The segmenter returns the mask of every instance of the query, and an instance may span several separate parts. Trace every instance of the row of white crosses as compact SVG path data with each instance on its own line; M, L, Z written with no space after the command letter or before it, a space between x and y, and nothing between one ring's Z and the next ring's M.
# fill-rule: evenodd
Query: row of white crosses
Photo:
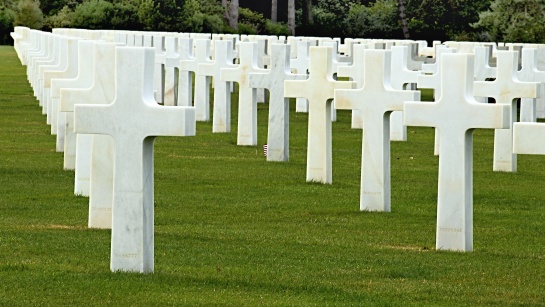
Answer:
M440 155L437 237L437 249L472 250L472 202L471 131L476 128L509 128L515 119L513 99L519 97L537 97L537 83L523 84L516 79L516 53L497 52L498 65L495 82L483 83L475 82L475 87L493 85L488 92L473 91L475 78L473 55L452 54L453 48L436 53L436 63L423 68L433 75L424 75L408 67L417 65L406 47L392 47L388 50L374 50L363 44L353 46L351 66L338 65L333 47L310 47L308 74L291 74L289 44L272 44L266 61L270 69L259 68L257 57L258 43L244 42L238 43L239 65L233 65L234 49L230 39L216 41L214 62L198 63L195 76L213 77L218 98L214 98L214 132L229 132L229 81L238 81L240 90L238 139L240 145L255 145L257 88L268 88L271 94L270 103L269 143L274 149L270 156L279 161L287 161L289 114L287 97L300 97L308 100L309 128L307 163L307 181L331 183L331 99L335 98L335 108L356 110L361 118L356 124L363 129L362 175L360 209L372 211L390 211L389 113L405 110L405 124L437 127ZM113 218L111 269L116 270L153 272L153 158L152 151L153 137L159 135L194 135L194 123L198 108L180 108L166 109L159 107L153 96L151 72L159 56L151 49L121 48L112 43L99 43L80 40L79 58L88 57L83 51L94 43L94 78L81 75L89 69L80 59L77 77L58 81L61 116L66 121L65 144L81 144L81 148L73 145L65 152L68 156L88 152L90 157L81 159L83 169L81 177L76 173L76 192L90 194L90 226L108 228ZM197 39L193 48L190 38L181 38L178 51L172 38L166 37L167 44L173 50L160 64L179 70L179 79L187 75L182 85L190 87L187 65L194 57L187 53L195 48L196 55L208 53L210 41ZM435 89L436 99L434 103L409 102L419 100L419 92L409 90L414 83ZM16 39L19 56L27 62L46 56L34 48L25 51ZM520 152L537 154L542 148L525 149L525 133L516 134L515 147L519 144ZM534 64L520 72L527 80L536 81L539 71ZM178 90L179 104L191 106L191 97L187 92ZM475 99L476 95L496 98L497 105L482 104ZM110 49L110 64L102 66L95 63L107 63L107 59L95 55ZM492 91L506 87L510 95L493 96ZM334 73L351 78L353 82L341 82L334 79ZM114 167L117 173L130 174L131 181L114 175ZM115 141L115 155L111 138L95 136L108 133ZM535 129L532 125L522 125L518 130ZM111 153L111 156L95 154L95 147L99 151ZM140 112L149 116L147 120L138 120ZM92 182L87 190L84 183L86 178ZM93 187L101 187L101 192L93 193ZM181 64L168 64L167 58ZM99 66L110 71L97 72ZM299 44L305 49L312 43ZM45 77L50 75L47 70L42 70ZM142 150L142 156L133 154ZM135 158L119 161L128 156ZM92 103L104 106L83 105ZM305 52L297 53L306 58ZM33 56L30 50L40 54Z
M94 51L91 61L81 60L76 78L53 79L64 84L73 83L60 90L60 102L61 110L66 113L67 131L75 133L76 143L84 145L76 151L76 162L79 158L90 166L87 176L91 181L89 185L90 203L89 226L100 228L112 228L111 270L153 272L153 145L155 136L164 135L195 135L195 116L193 107L163 107L158 105L153 96L153 66L155 62L155 51L151 48L118 47L113 43L80 40L79 52L81 56L90 56L86 53L89 49ZM76 185L82 176L76 174ZM92 69L84 68L90 61ZM76 172L86 169L77 167Z

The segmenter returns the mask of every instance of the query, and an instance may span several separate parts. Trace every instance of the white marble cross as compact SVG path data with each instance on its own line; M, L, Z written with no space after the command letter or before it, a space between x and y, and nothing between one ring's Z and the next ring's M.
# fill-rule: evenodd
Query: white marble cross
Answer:
M116 51L116 96L114 102L108 105L75 105L75 131L79 133L112 135L115 143L114 176L114 202L112 218L111 271L153 272L154 268L153 193L153 144L156 136L174 135L179 136L195 135L195 118L194 108L186 107L163 107L156 104L153 95L153 77L154 51L150 48L141 48L119 47Z
M307 173L306 178L307 182L332 183L332 171L331 114L331 102L334 97L334 89L351 89L356 86L355 82L348 81L346 82L333 80L332 64L333 48L329 47L310 47L310 71L309 78L303 81L299 80L293 80L285 81L284 89L285 97L303 97L308 99L309 103L309 112L307 156Z
M474 46L475 62L475 81L484 81L489 78L495 78L497 73L496 71L496 67L490 67L490 59L492 54L492 50L491 46Z
M41 35L40 51L32 52L27 53L27 66L26 70L27 74L27 78L33 89L34 96L39 99L38 91L37 82L38 76L37 72L40 65L46 65L53 62L56 56L58 57L58 53L59 52L55 53L56 35L46 32ZM43 107L41 100L39 100L39 105Z
M193 77L195 72L198 68L197 64L194 66L194 70L187 69L189 65L185 64L187 60L189 64L196 63L195 58L193 52L193 39L184 37L179 37L179 47L180 61L178 64L179 71L178 82L178 91L177 106L193 106Z
M143 45L143 38L144 40L143 34L139 33L135 33L134 36L134 46L138 47L142 47Z
M497 72L497 67L490 66L490 62L492 55L492 46L474 46L475 62L475 81L484 81L488 79L495 79ZM488 97L475 97L477 101L484 103L488 103Z
M250 86L250 73L257 73L266 72L267 70L259 68L257 64L257 43L249 42L241 42L238 44L240 57L240 64L233 68L223 68L221 71L221 81L234 81L239 83L239 96L237 145L249 146L253 146L257 145L257 96L256 89Z
M222 82L221 77L221 70L224 68L234 67L233 61L232 40L227 40L223 41L216 41L214 49L215 54L213 63L199 63L199 75L204 75L212 77L214 90L213 113L213 133L221 133L230 132L231 120L231 102L230 87L227 82Z
M78 43L78 55L75 60L77 64L77 76L72 79L55 79L51 81L51 95L53 103L58 105L58 131L56 140L57 152L64 152L63 167L68 170L74 170L76 167L76 137L73 131L73 113L68 116L67 113L61 106L60 98L62 89L79 88L86 88L92 86L92 68L94 64L93 57L93 49L94 41L86 40L80 40ZM69 111L73 112L73 108ZM81 193L85 195L89 194Z
M143 46L146 47L153 47L153 36L149 34L144 34L143 37Z
M78 71L78 45L79 39L69 38L67 42L66 66L64 70L53 72L44 72L44 87L49 87L48 95L50 96L45 99L48 103L48 116L50 116L51 130L51 134L56 135L58 134L59 129L61 129L61 134L65 134L63 128L66 123L64 117L59 118L59 85L67 80L72 80L77 77ZM55 146L57 151L62 152L65 146ZM49 79L49 86L47 83ZM61 128L58 127L60 123ZM46 77L47 74L50 78ZM56 84L55 88L52 87ZM64 144L56 144L60 145Z
M536 48L524 48L522 51L522 57L521 68L517 73L518 79L523 82L539 82L539 92L540 94L538 98L522 98L520 106L520 122L537 122L537 110L538 104L541 108L544 104L545 98L545 71L538 70L538 63L537 59L538 51Z
M184 71L193 72L195 76L194 97L194 104L196 111L196 121L210 121L210 89L211 77L204 74L199 73L199 65L203 63L212 63L210 56L210 39L196 39L195 44L194 57L189 59L180 61L180 72Z
M424 72L431 72L431 74L422 74L418 76L417 81L417 87L420 88L433 89L434 100L438 99L441 95L441 59L443 54L456 53L456 49L450 48L437 48L435 53L436 57L434 65L423 65ZM439 155L439 147L440 143L439 138L438 128L435 128L434 155Z
M417 88L423 88L432 89L435 91L433 93L434 99L438 99L441 94L441 59L443 54L447 54L456 53L456 49L452 48L446 48L446 46L440 45L437 48L435 52L435 63L431 64L423 64L422 70L423 74L418 75L417 80ZM440 48L440 46L443 46L444 48Z
M340 60L340 56L338 50L338 41L326 41L321 45L328 47L332 47L333 49L332 64L331 72L332 71L334 80L337 80L337 76L338 68L341 67L350 65L351 64L347 62L343 62ZM336 108L335 110L334 105L335 104L331 104L332 109L331 112L331 117L332 121L335 122L337 118Z
M33 89L35 97L39 100L40 106L42 106L42 114L47 114L47 104L44 104L43 98L43 89L42 82L43 72L43 68L48 66L53 67L59 65L61 56L62 56L61 52L62 48L61 49L62 38L60 35L50 34L49 33L48 38L47 48L48 52L44 57L37 57L31 59L31 64L27 68L27 73L29 77L29 81Z
M154 96L157 102L162 104L164 101L165 74L164 66L166 61L166 53L164 50L164 35L157 33L153 37L153 46L155 49L155 56L154 77L155 75L154 84ZM128 47L133 45L127 44Z
M473 195L472 134L475 128L508 128L510 124L510 106L503 104L486 104L480 103L473 98L474 56L469 54L443 54L441 61L441 94L435 102L405 102L404 113L405 123L410 126L422 126L439 128L440 139L437 222L436 248L443 250L471 251L473 247Z
M113 141L109 135L76 134L74 130L74 105L79 104L109 104L113 102L115 97L114 76L116 43L109 43L95 42L93 50L93 62L101 63L101 65L93 65L91 86L84 88L61 89L60 110L67 113L67 131L73 132L66 135L67 144L71 144L75 138L76 171L75 176L75 194L89 195L89 212L88 227L93 228L111 228L111 223L113 195ZM65 153L74 151L65 149Z
M135 34L130 32L128 32L126 36L126 45L129 46L135 46Z
M543 123L517 122L519 123L514 123L513 133L514 141L514 152L518 154L524 154L545 155L545 142L543 142L545 134L545 124Z
M409 47L405 46L395 46L391 48L392 53L391 58L392 60L390 78L390 84L394 90L402 90L406 89L415 90L418 77L422 73L417 70L410 70L408 64L409 59L412 59L409 53ZM407 128L403 122L403 113L399 110L395 110L390 115L390 139L394 141L407 141ZM416 46L416 44L412 44L412 46Z
M59 53L59 61L54 65L45 65L39 67L39 73L40 77L39 84L41 88L41 100L46 109L46 116L47 114L46 122L51 125L51 133L56 134L57 123L53 119L52 103L50 97L51 81L53 78L66 77L65 72L69 66L71 56L69 55L77 54L77 40L73 38L61 37L59 40L59 49L57 49ZM77 75L77 71L72 71L69 78L73 78Z
M309 62L309 49L311 45L309 41L297 41L296 47L297 51L297 58L293 59L290 59L290 65L292 72L301 75L306 75L307 73ZM308 113L308 101L304 98L296 98L296 112Z
M377 211L390 211L390 153L389 112L402 110L404 101L415 101L420 100L420 92L393 88L390 83L392 71L391 66L394 62L391 58L391 51L381 50L365 50L362 70L365 71L364 82L362 88L350 90L335 90L335 108L340 109L360 110L363 118L363 129L360 210Z
M260 68L265 68L264 59L266 55L267 45L267 40L264 36L252 36L251 40L249 41L257 42L258 46L257 66ZM265 89L256 89L257 95L257 102L260 103L264 103L265 101Z
M433 58L429 58L428 62L423 64L422 67L422 73L436 74L437 72L437 66L438 68L440 62L439 57L439 53L450 48L444 45L438 45L436 46L435 47L435 51L433 52L434 56Z
M474 87L474 96L481 97L490 97L494 98L497 104L503 104L508 105L511 109L511 123L517 122L517 111L516 98L537 98L539 83L520 82L516 76L518 68L518 53L513 51L497 51L497 73L495 81L476 81ZM493 171L516 172L517 164L516 154L513 153L513 143L512 126L508 129L496 130L494 138L494 154Z
M288 45L280 44L272 44L270 54L270 70L265 73L251 73L249 76L250 87L257 88L264 88L268 89L270 94L269 103L269 117L267 143L268 147L267 156L267 161L289 161L289 98L285 97L285 81L292 80L302 80L306 78L306 75L296 75L291 73L289 63L290 49Z
M367 45L363 44L353 44L353 61L352 65L344 66L340 66L338 69L338 77L348 77L357 84L357 88L363 88L365 71L364 72L365 66L363 65L364 57L364 52L367 48ZM362 116L361 111L357 110L353 110L352 113L351 124L351 128L356 129L363 129L363 120Z
M165 106L173 106L177 105L177 95L178 97L177 87L179 72L178 72L180 64L182 58L178 50L178 38L171 36L165 36L165 61L164 70L165 68L164 77L164 100L163 102Z

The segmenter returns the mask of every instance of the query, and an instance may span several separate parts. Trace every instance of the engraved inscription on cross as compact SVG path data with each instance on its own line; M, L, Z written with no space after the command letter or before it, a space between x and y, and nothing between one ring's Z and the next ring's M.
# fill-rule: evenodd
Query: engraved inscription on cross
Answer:
M289 98L284 97L285 85L285 80L302 80L306 78L305 74L299 75L291 74L289 63L290 46L282 44L272 44L270 54L270 70L266 73L251 73L249 76L250 86L254 88L264 88L268 89L270 94L269 101L269 119L267 140L268 144L267 161L289 161Z
M306 98L309 102L309 112L307 156L307 171L306 178L307 182L317 182L330 184L332 181L332 155L331 128L332 124L331 117L331 102L334 97L334 89L351 89L355 87L355 82L347 81L337 81L333 79L332 63L333 51L333 47L310 47L310 53L309 78L303 81L299 80L289 81L285 81L285 97L301 97Z
M391 51L379 50L365 50L362 68L365 72L363 88L349 90L335 90L335 108L342 109L359 110L362 115L363 123L362 158L361 179L360 210L377 211L390 211L390 115L394 111L402 111L404 101L415 101L420 100L420 92L392 88L390 84L392 58Z
M435 102L405 102L404 113L405 123L410 126L436 127L440 137L437 221L436 248L446 250L469 251L473 250L473 201L472 136L475 128L489 128L504 129L510 127L510 106L505 104L486 104L480 103L473 98L473 82L474 56L469 54L443 54L441 61L441 94Z
M474 96L481 97L490 97L494 98L497 104L503 104L508 105L511 109L511 117L510 122L513 123L517 121L517 109L516 98L537 98L539 83L520 82L516 76L518 68L518 52L512 51L497 51L497 73L495 81L476 81L474 87ZM493 171L516 172L517 164L516 154L513 153L513 139L512 126L507 129L495 130L494 141L494 152Z
M79 133L111 135L115 142L114 165L114 202L112 218L111 271L153 272L154 265L153 200L153 144L156 136L186 136L195 134L195 115L193 107L163 107L156 104L153 95L153 77L154 51L150 48L141 48L121 47L116 50L116 74L115 78L116 94L114 102L108 105L75 105L75 131Z

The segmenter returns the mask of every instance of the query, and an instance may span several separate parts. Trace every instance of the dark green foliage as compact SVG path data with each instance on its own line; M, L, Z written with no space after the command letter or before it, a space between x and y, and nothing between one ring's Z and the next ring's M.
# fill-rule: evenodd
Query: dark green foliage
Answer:
M34 29L41 29L44 24L44 20L42 12L39 6L39 1L35 0L22 0L18 2L15 11L14 26L25 26Z
M246 8L239 8L239 28L237 32L243 34L275 35L280 36L280 35L285 36L289 35L289 31L287 25L283 23L274 23L267 19L261 14Z
M262 14L257 13L249 9L245 8L239 8L239 32L246 34L257 34L264 33L266 26L267 21ZM247 33L242 31L240 27L241 25L245 28L249 29L253 33Z
M4 4L0 4L0 45L11 44L13 40L11 38L10 33L13 32L13 25L15 18L16 14L14 10Z
M66 19L70 20L68 26L77 28L96 29L121 29L136 30L141 28L138 18L136 7L132 6L127 3L114 3L103 0L90 0L78 5L73 12L67 11L64 9L59 12L56 16L60 20L57 22L66 22ZM66 18L59 18L60 14L65 14Z
M279 23L274 23L268 20L267 21L265 27L265 34L271 35L284 36L288 36L290 33L287 25L283 23L277 22Z
M210 2L209 0L186 0L180 17L181 23L180 31L200 33L200 32L207 33L220 33L225 26L223 19L223 10L219 4Z
M308 26L301 24L302 28L306 35L311 35L337 37L370 38L380 38L384 39L393 38L399 38L402 34L398 13L397 0L379 0L367 4L363 4L359 1L349 0L336 0L334 1L319 1L313 8L313 24ZM303 22L301 15L303 11L299 10L299 21Z
M377 0L376 2L368 6L357 4L352 5L345 20L346 26L344 29L344 33L346 37L350 37L359 38L357 37L367 38L386 39L399 37L401 29L399 25L400 21L398 15L397 0Z
M483 37L493 41L529 43L545 43L545 1L541 0L497 0L492 2L490 10L481 13L479 21L473 26L484 33Z
M337 0L331 1L323 0L319 0L313 10L314 18L314 24L309 25L311 32L320 33L316 36L340 37L345 31L346 26L346 21L345 17L347 16L351 6L358 1L352 0ZM306 34L311 35L312 33Z
M406 13L408 20L410 34L412 39L441 40L441 41L452 40L476 40L479 38L471 24L479 20L479 13L485 10L489 7L491 0L447 0L443 1L429 0L406 0Z

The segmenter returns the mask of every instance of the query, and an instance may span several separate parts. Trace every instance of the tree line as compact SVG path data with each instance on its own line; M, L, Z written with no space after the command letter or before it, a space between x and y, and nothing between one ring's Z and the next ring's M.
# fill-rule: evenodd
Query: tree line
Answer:
M266 1L266 11L241 7L239 0L31 0L0 0L0 44L11 44L10 34L14 26L21 25L36 29L49 30L60 27L96 29L121 29L151 31L229 33L272 35L288 35L401 39L406 38L432 40L501 41L510 42L545 43L545 0L321 0L287 0L287 20L279 21L279 0Z

